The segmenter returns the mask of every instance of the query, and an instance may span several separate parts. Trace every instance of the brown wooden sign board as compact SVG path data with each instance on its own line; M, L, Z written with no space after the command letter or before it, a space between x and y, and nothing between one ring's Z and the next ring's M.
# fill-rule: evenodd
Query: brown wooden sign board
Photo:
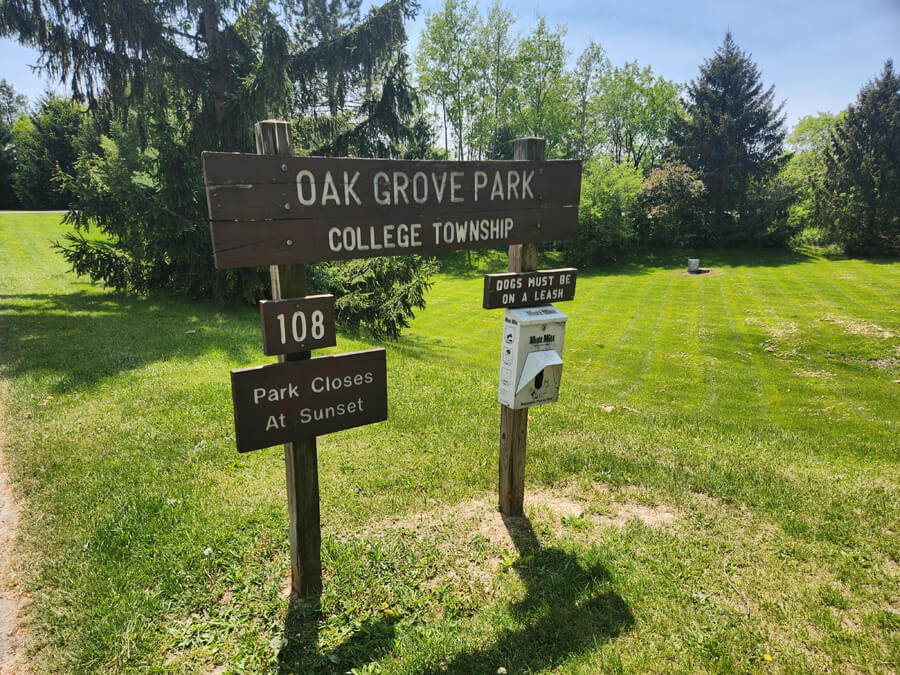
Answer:
M335 325L334 296L330 294L280 300L260 300L259 305L263 342L263 350L266 355L278 355L309 351L336 345Z
M576 235L582 164L577 161L483 161L453 162L274 156L206 152L202 155L216 268L226 268L440 252L569 239Z
M556 302L572 300L574 296L577 271L576 268L562 268L531 272L509 273L485 275L484 282L483 309L532 307Z
M244 452L386 420L387 414L386 360L384 349L369 350L233 370L231 376L237 450Z

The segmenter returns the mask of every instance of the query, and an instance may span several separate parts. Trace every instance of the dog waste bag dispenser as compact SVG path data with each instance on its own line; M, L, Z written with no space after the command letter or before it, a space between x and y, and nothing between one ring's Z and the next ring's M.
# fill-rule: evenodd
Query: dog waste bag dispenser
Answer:
M554 307L544 306L516 309L506 309L504 318L498 401L509 408L517 409L555 402L558 398L563 363L562 356L565 327L567 316Z

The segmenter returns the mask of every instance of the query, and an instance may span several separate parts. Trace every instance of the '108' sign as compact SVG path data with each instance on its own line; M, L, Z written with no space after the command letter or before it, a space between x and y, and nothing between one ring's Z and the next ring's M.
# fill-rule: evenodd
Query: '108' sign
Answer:
M264 354L269 355L297 353L336 345L334 307L334 295L318 295L287 300L259 302Z

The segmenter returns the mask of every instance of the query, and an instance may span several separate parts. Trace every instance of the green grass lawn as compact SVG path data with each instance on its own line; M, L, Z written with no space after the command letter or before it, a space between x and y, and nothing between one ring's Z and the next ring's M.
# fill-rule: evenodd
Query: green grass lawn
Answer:
M235 452L228 369L272 361L262 354L257 311L157 297L122 297L71 275L49 244L63 232L58 216L0 215L0 397L13 489L25 505L19 532L19 575L30 595L28 659L38 671L307 672L395 673L596 672L892 671L900 665L900 263L756 251L702 252L702 264L718 272L697 278L678 273L687 256L580 271L576 300L558 305L568 316L561 400L530 412L524 522L503 521L495 511L499 412L496 396L502 310L481 310L482 273L500 270L501 258L450 257L410 331L387 347L389 421L319 438L325 588L319 603L290 604L283 452L278 447L241 455ZM364 336L339 334L336 353L379 346Z

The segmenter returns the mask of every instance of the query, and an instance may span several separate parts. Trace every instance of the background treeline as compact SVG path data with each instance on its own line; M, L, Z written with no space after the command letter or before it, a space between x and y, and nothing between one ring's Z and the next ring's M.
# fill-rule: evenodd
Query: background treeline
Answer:
M43 73L69 85L72 96L45 95L31 105L3 80L0 95L0 208L68 208L73 231L59 246L75 270L126 292L162 289L182 294L252 301L266 293L266 270L215 271L212 264L199 159L202 150L253 151L252 123L272 116L292 119L297 153L375 157L477 159L510 158L514 138L535 135L547 139L547 158L580 158L584 164L578 240L561 243L569 264L593 264L635 251L731 244L781 246L809 244L865 254L899 254L900 239L900 83L890 60L844 112L803 118L788 135L782 107L750 57L728 33L689 84L671 83L636 61L613 65L600 45L592 42L577 56L565 47L566 26L552 27L539 15L524 34L515 31L516 17L498 2L482 14L470 0L446 0L439 11L428 14L412 59L406 57L405 23L418 10L414 0L390 0L363 15L359 0L155 2L130 0L127 11L109 1L42 3L8 0L0 5L0 33L42 50ZM338 314L345 324L366 326L377 334L396 336L423 298L433 265L416 257L318 265L309 271L317 289L338 295Z
M637 250L730 244L778 246L812 244L859 253L900 254L897 201L900 158L900 91L890 60L877 78L863 87L856 102L838 116L825 113L801 119L789 136L773 86L766 87L757 66L728 33L715 53L701 64L697 78L686 85L665 80L635 61L613 65L600 45L592 42L577 56L566 49L566 26L549 27L540 15L524 35L514 31L516 17L498 1L482 14L470 0L445 0L440 11L428 14L415 56L417 82L438 133L438 146L452 159L509 158L514 137L533 135L547 138L547 158L576 158L584 160L579 239L564 246L573 263L589 264Z

